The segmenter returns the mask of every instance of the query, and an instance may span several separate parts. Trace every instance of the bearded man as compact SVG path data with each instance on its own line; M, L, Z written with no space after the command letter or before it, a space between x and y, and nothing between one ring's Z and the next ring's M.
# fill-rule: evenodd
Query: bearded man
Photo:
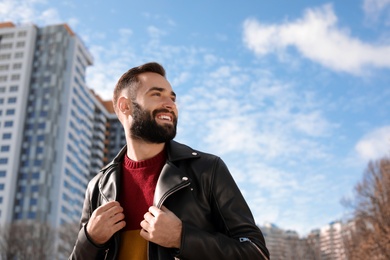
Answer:
M223 161L217 156L197 151L189 147L174 141L178 118L176 95L166 77L164 68L159 63L151 62L131 69L121 76L115 88L113 98L114 109L125 131L126 145L112 161L99 172L88 184L80 224L80 229L74 249L69 259L134 259L138 260L197 259L201 260L212 259L234 260L243 259L270 259L261 230L256 225L249 207Z

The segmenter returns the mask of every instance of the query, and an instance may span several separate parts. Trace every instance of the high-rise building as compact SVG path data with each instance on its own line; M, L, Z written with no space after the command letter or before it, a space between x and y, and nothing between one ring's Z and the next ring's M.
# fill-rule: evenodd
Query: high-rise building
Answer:
M23 139L24 127L27 110L27 104L35 46L38 30L34 25L26 26L16 27L11 23L2 23L0 26L0 225L13 221L15 202L18 189L18 175Z
M34 25L17 26L9 22L0 24L0 225L12 222L32 220L58 227L64 224L78 222L80 217L87 183L113 156L125 142L120 124L112 110L112 101L104 102L88 88L85 80L87 67L93 64L93 58L79 37L65 24L49 26L40 28Z

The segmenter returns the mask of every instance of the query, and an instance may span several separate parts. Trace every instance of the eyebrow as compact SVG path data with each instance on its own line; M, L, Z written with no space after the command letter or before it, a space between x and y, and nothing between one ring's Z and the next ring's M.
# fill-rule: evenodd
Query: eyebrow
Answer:
M154 91L165 92L166 90L165 88L159 87L150 87L152 88L148 89L147 93ZM176 93L173 91L171 91L171 95L175 97L176 97Z

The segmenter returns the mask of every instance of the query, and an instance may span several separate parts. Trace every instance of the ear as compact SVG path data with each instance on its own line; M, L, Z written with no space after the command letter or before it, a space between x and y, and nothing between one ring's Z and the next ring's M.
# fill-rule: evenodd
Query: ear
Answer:
M132 112L131 106L127 97L123 96L122 96L118 99L117 106L119 112L128 115Z

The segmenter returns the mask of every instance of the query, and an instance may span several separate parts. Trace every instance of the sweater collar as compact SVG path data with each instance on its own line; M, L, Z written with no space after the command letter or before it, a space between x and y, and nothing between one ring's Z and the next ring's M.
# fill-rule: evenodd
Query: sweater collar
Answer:
M166 146L168 161L174 162L176 161L200 157L200 153L186 145L179 143L175 141L172 140L168 142L167 141ZM125 155L126 155L127 149L127 145L125 145L116 156L110 164L103 168L103 170L107 168L109 165L122 162Z

